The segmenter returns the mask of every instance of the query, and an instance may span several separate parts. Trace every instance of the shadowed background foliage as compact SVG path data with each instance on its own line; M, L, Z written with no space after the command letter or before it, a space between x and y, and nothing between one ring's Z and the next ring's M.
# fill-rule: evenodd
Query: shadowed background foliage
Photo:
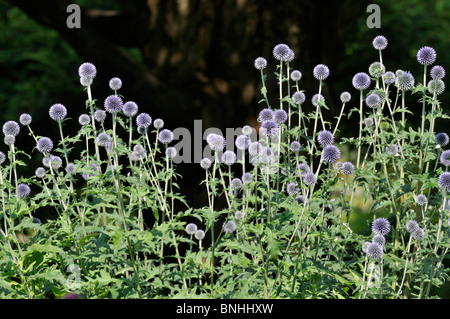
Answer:
M57 136L57 125L48 117L48 108L55 103L65 104L72 120L64 129L67 135L75 134L79 127L76 119L84 110L86 94L80 84L77 69L82 62L89 61L96 65L98 72L92 87L93 95L99 107L111 92L108 86L109 79L116 76L122 79L123 86L119 93L138 104L140 112L147 112L154 118L163 118L168 129L184 127L192 131L194 120L201 119L203 128L216 127L224 132L227 127L241 127L246 124L257 125L256 116L260 108L260 73L252 67L255 57L262 56L268 59L268 86L273 105L277 104L277 83L273 74L276 64L272 56L272 48L279 43L287 43L297 55L291 65L302 72L301 89L306 90L307 102L304 107L308 111L312 106L309 99L318 91L318 82L312 76L312 68L319 63L327 64L332 72L322 90L330 110L324 115L326 119L332 119L340 113L339 95L343 90L352 93L353 99L347 110L358 105L357 94L351 84L352 75L361 71L367 72L369 64L378 60L378 53L372 48L372 39L380 33L388 38L389 44L382 57L387 70L405 69L410 71L420 83L423 70L416 60L417 49L427 44L437 50L437 64L450 68L450 40L447 35L450 25L450 0L398 0L361 1L267 0L134 0L80 0L76 1L54 0L39 1L25 0L0 0L0 124L12 119L18 120L21 113L30 113L33 118L33 127L38 135ZM206 203L206 197L199 184L203 176L199 164L182 164L177 168L184 178L179 182L182 193L193 206L200 207ZM82 8L81 29L69 29L66 24L67 5L77 3ZM372 2L381 7L381 29L369 29L365 21L371 14L365 11ZM354 114L352 118L342 120L340 136L356 136ZM20 148L35 156L33 140L21 132ZM33 156L28 167L21 167L21 175L31 176L42 158ZM367 214L352 225L356 232L367 232ZM419 115L418 97L408 97L408 107ZM440 97L445 110L449 102L449 92L445 92ZM437 130L446 131L447 123L437 123ZM4 144L0 150L7 150Z

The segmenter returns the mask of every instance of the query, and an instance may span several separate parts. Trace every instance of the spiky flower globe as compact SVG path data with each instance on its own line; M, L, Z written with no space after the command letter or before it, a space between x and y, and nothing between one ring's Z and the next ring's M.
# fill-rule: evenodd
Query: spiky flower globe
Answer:
M20 131L20 127L18 123L12 120L10 121L5 122L2 128L4 135L10 135L14 136L14 137L18 135Z
M354 165L350 162L345 162L341 165L340 169L341 173L346 176L350 175L354 173Z
M300 163L298 166L298 168L300 175L303 175L310 172L310 168L307 164L303 163Z
M186 232L190 235L194 235L198 228L197 227L194 223L190 223L186 225Z
M299 189L297 183L293 182L291 182L287 184L286 189L287 193L291 196L292 196L296 195L299 191Z
M4 153L0 151L0 165L4 163L6 159L6 155Z
M405 227L408 232L411 233L415 231L420 228L418 223L414 220L409 220L406 224L406 226Z
M278 123L276 121L272 120L269 120L262 123L260 128L260 132L263 136L270 137L274 137L278 135L279 127Z
M352 84L356 90L363 90L368 88L369 87L371 82L370 78L368 74L364 72L360 72L356 74L355 74L352 80Z
M247 172L242 175L242 180L243 184L248 184L252 182L253 180L253 175L251 173Z
M89 116L90 115L85 114L81 114L78 119L79 124L83 126L87 125L89 124L91 120Z
M383 74L384 82L386 85L390 85L395 83L396 79L395 73L391 71L388 71Z
M292 143L291 141L290 148L293 152L299 152L301 149L301 144L297 141L293 141Z
M158 136L159 140L162 144L168 144L172 142L174 138L174 135L172 131L167 129L162 129L164 130L160 131Z
M262 57L259 57L255 59L254 64L255 68L259 70L261 70L265 69L267 65L267 61L266 59Z
M92 79L96 77L97 72L96 68L93 64L89 62L84 62L86 63L81 64L78 70L78 73L81 78L85 78L93 80Z
M386 70L384 65L383 65L379 62L374 62L372 63L371 63L368 70L370 75L373 77L377 78L382 77Z
M21 124L25 126L30 125L32 121L32 119L31 115L27 113L24 113L20 115L19 120L20 124Z
M136 118L136 123L138 127L141 126L147 128L151 125L152 121L152 119L150 115L146 113L140 113Z
M334 163L338 161L340 157L341 153L339 149L335 146L333 145L329 145L325 147L322 153L324 163Z
M375 234L379 234L384 236L389 233L390 229L390 224L388 220L384 218L380 217L381 218L378 218L373 221L371 229Z
M263 121L273 120L274 118L274 112L272 109L266 108L259 112L258 119L259 122L265 122Z
M113 77L109 82L109 86L112 90L116 91L120 89L122 87L122 83L121 79L117 77Z
M242 188L242 183L241 179L237 178L233 178L231 181L230 186L231 189L234 190L238 190Z
M317 140L320 145L325 146L330 145L334 143L334 138L333 134L329 131L328 130L324 130L318 133Z
M104 102L104 107L106 111L113 114L118 112L122 110L123 102L121 98L117 95L111 95L107 97Z
M442 152L440 156L440 160L441 164L442 164L447 167L448 166L450 166L450 150L446 150Z
M386 242L386 241L385 237L379 234L377 234L373 236L372 241L373 242L377 243L382 246L384 246Z
M41 167L38 167L35 171L35 173L36 177L41 178L45 177L46 173L46 172L45 168Z
M245 218L245 213L241 211L236 211L235 215L235 219L237 220L241 220Z
M281 61L287 61L291 59L292 54L291 50L292 51L289 46L283 43L276 45L273 50L273 55L276 60Z
M415 79L409 71L401 71L403 72L398 72L396 75L396 85L400 91L408 91L413 89L415 83Z
M446 73L444 68L442 66L438 65L431 67L430 74L431 78L436 80L440 80L444 78Z
M53 143L51 139L47 137L40 137L37 141L37 145L36 147L38 151L45 154L46 153L50 153L53 149Z
M76 173L76 166L74 164L70 163L68 164L67 164L65 169L67 174L72 175Z
M304 103L306 99L306 97L304 93L300 91L296 91L292 96L292 99L295 104L300 105Z
M310 186L316 183L317 179L314 173L310 172L308 172L303 175L303 181L305 185Z
M158 118L154 120L153 125L157 130L159 130L163 128L164 126L164 121L162 119Z
M111 139L108 133L102 132L103 133L99 133L97 137L97 142L99 146L106 147L111 143Z
M29 196L29 195L31 191L30 187L28 185L21 183L17 185L17 193L18 197L23 198Z
M365 102L367 106L373 109L373 108L377 108L380 107L381 101L380 97L376 94L374 93L370 93L366 98Z
M205 235L205 232L203 230L199 229L195 232L195 234L194 235L196 239L200 241L204 239Z
M443 93L445 89L445 82L440 79L432 79L434 80L430 80L427 86L429 93L432 94L439 95Z
M49 114L52 119L56 121L60 121L64 119L67 115L67 110L65 106L59 103L56 103L51 106L49 110Z
M345 91L341 93L340 98L341 102L344 103L348 103L351 99L351 94L349 92Z
M15 136L13 135L5 135L4 137L4 141L5 145L10 146L14 144L16 140Z
M428 46L423 46L425 47L420 48L417 53L417 59L420 64L425 65L430 65L434 63L436 59L436 51L432 48Z
M302 73L298 70L293 70L291 73L290 78L291 76L291 80L295 81L299 81L302 77Z
M236 225L233 221L229 221L223 225L223 230L224 228L225 233L231 233L235 231L236 229Z
M210 168L212 163L210 159L208 158L203 158L200 162L200 166L204 169L208 169Z
M136 115L138 111L138 107L136 103L132 101L128 101L124 103L122 107L123 114L129 117L132 117Z
M374 48L378 50L383 50L387 47L388 43L388 41L386 37L382 35L379 35L374 38L372 43Z
M249 136L253 134L254 129L249 125L244 125L242 129L242 133L245 135Z
M311 101L313 105L317 107L318 105L319 107L320 103L325 103L325 99L323 95L321 94L316 94L312 97Z
M277 123L281 124L286 122L288 118L288 115L286 111L282 109L278 109L274 111L274 118L273 118Z
M367 245L366 251L367 255L370 259L378 259L382 258L383 254L383 247L379 244L375 242L371 242L371 243Z
M207 142L211 149L211 150L216 151L220 151L224 149L226 145L226 141L224 137L220 135L215 133L212 133L207 136Z
M373 118L365 118L364 121L365 126L370 127L372 127L374 125L374 121Z
M417 196L415 200L416 204L420 206L424 206L426 205L428 201L426 196L422 194L421 194L417 195Z
M398 152L399 150L398 146L394 143L390 143L392 144L387 145L385 149L386 153L391 156L395 156Z
M235 153L232 151L225 151L222 155L222 162L227 165L232 165L236 162L237 158Z
M330 73L329 68L325 65L323 64L319 64L315 66L313 70L313 76L318 80L324 80L328 77Z
M235 139L235 144L238 149L243 150L247 149L249 145L250 139L247 135L242 134L242 135L237 136L236 141Z
M419 228L414 231L411 233L412 237L416 240L420 240L424 238L425 234L424 230L423 229L419 227Z
M94 120L100 123L103 123L105 120L107 115L105 111L103 110L96 110L94 113Z
M447 145L449 143L450 139L447 133L443 132L439 132L441 133L436 134L435 139L436 144L440 145L441 147Z
M450 172L444 172L442 173L441 173L438 179L438 185L443 189L447 191L449 191L450 189Z

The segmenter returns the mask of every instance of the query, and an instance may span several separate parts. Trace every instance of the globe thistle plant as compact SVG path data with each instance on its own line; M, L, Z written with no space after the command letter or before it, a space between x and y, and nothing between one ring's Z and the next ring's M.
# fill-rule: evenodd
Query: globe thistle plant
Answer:
M374 233L377 234L384 236L389 233L390 229L390 224L388 220L384 218L381 217L374 220L371 228Z
M388 41L386 37L382 35L379 35L374 38L372 43L374 48L378 50L383 50L387 47L388 43Z
M440 174L438 178L438 184L443 190L448 191L450 190L450 172L444 172Z
M410 72L408 71L402 71L401 73L397 73L396 80L396 85L400 91L408 91L413 89L415 82L414 78Z
M162 144L168 144L172 142L174 137L174 135L172 131L167 129L163 129L165 130L160 131L158 136L159 140Z
M415 200L416 204L420 206L425 206L427 204L428 200L426 196L422 194L421 194L417 195L417 196Z
M374 93L370 93L366 98L365 102L367 106L373 109L373 108L377 108L380 107L381 101L380 97L376 94Z
M319 64L315 66L313 70L313 76L318 80L326 80L330 73L329 69L326 65L322 64Z
M350 175L354 173L354 165L350 162L344 162L340 168L340 172L344 175L346 176Z
M273 110L269 108L264 108L266 109L261 110L258 116L258 121L260 122L264 122L269 120L273 120L274 118L274 112Z
M330 164L334 163L338 161L341 155L341 153L339 149L336 146L332 145L326 145L322 153L324 163L330 163Z
M298 70L294 70L292 71L290 76L292 81L300 81L302 77L302 73Z
M79 124L83 126L87 125L89 124L91 120L89 116L90 115L85 114L81 114L78 119Z
M122 87L122 83L121 79L117 77L112 77L109 82L109 86L111 89L112 90L116 91L120 89Z
M334 138L333 134L329 131L328 130L324 130L318 133L317 140L320 145L325 146L332 145L334 142Z
M425 65L430 65L434 63L436 59L436 51L432 48L428 46L423 46L425 47L420 48L417 53L417 59L420 64Z
M50 138L46 137L42 137L38 139L36 147L38 151L45 154L46 153L50 153L53 149L53 142Z
M447 145L449 143L450 139L447 133L443 132L439 132L441 133L436 134L435 139L436 144L442 147Z
M440 156L440 160L441 164L447 167L450 166L450 150L446 150L442 152Z
M28 197L31 192L31 190L29 186L23 183L19 183L17 187L17 193L18 197L23 198Z
M106 111L112 114L116 113L122 110L123 104L123 102L121 98L117 95L111 95L107 97L104 102L104 107Z
M136 103L132 101L128 101L124 103L122 107L122 112L128 117L133 117L137 114L138 110L138 107Z
M59 103L56 103L51 106L49 110L49 114L52 119L56 121L62 121L67 115L67 110L65 106Z
M223 226L223 230L228 234L234 232L236 230L236 226L235 222L230 220L231 221L226 222Z
M306 97L304 93L300 91L296 91L292 96L292 99L295 104L300 105L304 103L306 99Z
M261 70L265 69L267 65L267 61L266 59L262 57L259 57L255 59L254 64L255 68L259 70Z
M359 90L363 90L367 89L370 85L371 81L369 76L367 73L363 72L356 73L352 80L352 83L355 89Z
M25 125L23 126L27 126L31 124L32 120L32 119L31 115L27 113L24 113L20 115L19 120L20 124Z
M446 73L444 68L442 66L438 65L431 67L430 74L431 78L435 80L442 80L445 76Z
M281 61L286 61L290 59L291 59L292 55L291 48L290 50L289 46L283 43L276 45L273 50L273 55L276 60Z
M5 136L8 135L16 136L18 135L20 131L20 127L18 123L14 121L9 121L5 122L2 128L2 130Z
M367 245L366 249L367 253L367 256L371 259L381 259L383 256L383 247L379 244L375 242L371 242L371 243Z

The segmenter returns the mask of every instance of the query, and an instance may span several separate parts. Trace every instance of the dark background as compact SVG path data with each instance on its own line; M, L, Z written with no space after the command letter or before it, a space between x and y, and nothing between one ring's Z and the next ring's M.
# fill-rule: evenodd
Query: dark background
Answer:
M278 97L277 82L274 74L276 63L272 56L272 48L279 43L286 43L294 50L296 57L291 65L302 72L301 89L306 90L307 101L304 106L305 112L311 109L311 97L318 91L318 82L312 76L312 68L319 63L327 64L331 72L323 91L329 111L324 114L325 119L332 119L340 113L339 94L348 90L353 97L346 110L358 106L358 94L351 84L352 76L359 71L368 72L369 65L378 59L378 53L372 46L373 37L380 34L386 36L389 42L387 49L383 51L383 62L389 71L410 70L418 82L422 82L423 68L416 60L417 49L426 45L436 48L438 64L447 68L450 64L450 0L427 1L423 0L371 1L257 0L133 0L81 0L77 1L51 0L42 1L20 0L0 0L0 125L9 120L17 120L22 112L30 113L33 118L32 126L37 134L58 137L57 124L48 117L48 108L55 103L64 103L72 120L63 128L66 135L75 135L79 127L77 117L85 111L86 94L79 82L78 66L86 60L96 65L98 73L92 87L93 96L101 107L105 98L112 93L108 86L109 79L116 76L122 79L123 86L119 93L138 104L140 112L147 112L154 118L162 118L169 129L184 127L192 131L194 120L201 119L203 128L215 127L222 130L256 124L256 117L260 108L260 73L252 66L256 57L263 56L268 60L268 79L269 95L275 104ZM200 183L203 173L198 164L179 164L178 171L183 177L179 182L182 193L193 207L204 206L206 198ZM20 167L22 176L32 176L41 159L33 149L34 143L23 128L16 145L32 156L28 167ZM68 29L66 7L73 2L82 8L81 29ZM371 12L365 12L371 2L381 7L381 29L369 29L365 23ZM342 119L341 136L355 136L356 112L350 120ZM416 115L422 112L417 97L408 95L407 105ZM445 110L449 102L449 92L445 92L439 97ZM437 122L437 130L446 131L447 123ZM420 117L408 116L412 123L420 123ZM6 145L1 143L0 150L7 153Z

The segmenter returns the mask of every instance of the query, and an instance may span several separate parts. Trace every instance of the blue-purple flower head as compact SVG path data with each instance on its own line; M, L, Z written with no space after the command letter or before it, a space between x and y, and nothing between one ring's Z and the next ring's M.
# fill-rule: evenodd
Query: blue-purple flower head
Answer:
M166 156L168 159L172 159L176 157L178 153L178 152L175 147L168 147L165 152Z
M304 103L306 99L306 97L304 93L300 91L296 91L292 96L292 99L295 104L300 105Z
M52 119L56 121L60 121L64 119L67 115L67 110L65 106L59 103L56 103L51 106L49 110L49 114Z
M234 221L229 221L223 225L223 229L225 232L226 233L231 233L235 231L236 229L236 225Z
M443 80L439 79L433 79L429 81L427 86L429 93L435 95L439 95L443 93L445 89L445 84Z
M236 137L235 144L238 149L243 150L247 149L249 145L250 140L249 136L243 134Z
M242 180L239 178L233 178L230 183L230 188L235 191L236 190L238 190L242 188Z
M323 158L323 161L326 163L333 163L337 162L340 158L341 153L339 149L336 146L332 145L326 145L324 149L322 154Z
M303 183L308 186L311 186L315 184L317 180L317 179L314 173L310 172L308 172L303 175Z
M374 242L380 245L380 246L384 246L386 242L386 240L384 236L379 234L375 234L372 239L372 242Z
M158 136L159 140L162 144L168 144L172 142L174 137L174 135L172 131L168 129L164 129L160 131Z
M47 137L40 137L37 141L37 146L36 146L38 151L45 154L46 153L50 153L53 149L54 144L53 143L51 139Z
M104 102L104 107L106 111L113 114L114 113L116 113L122 110L123 104L123 102L121 98L117 95L111 95L107 97Z
M382 35L379 35L374 38L372 43L374 48L378 50L383 50L387 47L388 43L388 41L386 37Z
M146 113L140 113L136 118L136 123L138 127L143 127L147 128L151 125L152 121L152 119L150 115Z
M326 130L323 130L318 134L317 139L319 144L323 146L325 146L332 145L334 142L334 137L332 133L330 131Z
M32 119L31 115L27 113L24 113L20 115L19 120L20 124L21 124L25 126L30 125L32 121Z
M273 120L274 118L274 112L273 110L269 108L265 108L259 112L258 119L259 122L265 122L263 121Z
M365 102L367 106L373 109L373 108L377 108L380 107L381 101L380 96L374 93L370 93L366 98Z
M122 87L122 83L121 79L117 77L113 77L109 82L109 86L112 90L116 91L120 89Z
M441 133L436 134L435 139L436 144L440 145L441 147L447 145L449 143L450 139L447 133L443 132L439 132Z
M420 206L425 206L427 204L428 200L426 196L422 194L421 194L417 195L417 196L415 200L416 204Z
M299 191L298 184L294 182L289 182L286 187L286 192L287 190L288 195L292 196L296 195Z
M17 193L18 197L23 198L29 196L31 190L29 186L23 183L19 183L17 187Z
M78 119L79 124L83 126L87 125L89 124L91 120L88 114L81 114Z
M5 135L4 138L4 143L8 146L10 146L14 144L16 140L16 137L13 135Z
M255 68L259 70L262 70L266 68L267 64L267 60L263 57L259 57L255 59L254 64Z
M428 46L423 46L425 47L420 48L417 53L417 59L420 64L425 65L430 65L434 63L436 59L436 51L432 48Z
M386 85L390 85L395 83L396 79L395 73L391 71L388 71L383 74L384 82Z
M162 129L164 126L164 121L162 119L158 118L153 121L153 126L158 130Z
M352 84L356 90L363 90L368 88L370 86L371 82L371 80L368 74L364 72L360 72L356 74L355 74L352 80Z
M440 160L441 164L442 164L447 167L450 166L450 150L446 150L442 152L440 156Z
M224 137L221 135L214 133L212 133L208 135L206 140L212 151L220 151L224 149L226 145L226 141Z
M253 180L253 175L251 173L247 172L242 175L242 180L243 184L248 184L252 182Z
M262 123L260 128L260 132L263 136L270 137L268 138L278 136L279 130L279 126L277 122L273 120L269 120Z
M204 239L205 235L205 234L204 230L198 229L195 233L194 235L196 239L200 241Z
M309 165L308 165L304 163L300 163L298 166L298 171L300 172L298 172L301 176L305 175L305 174L310 172L310 168Z
M440 187L445 190L448 191L450 190L450 172L445 172L441 173L438 179L438 183L439 187Z
M94 120L100 123L103 123L105 120L107 115L105 111L100 109L94 112Z
M313 76L318 80L324 80L328 77L330 73L329 68L325 65L323 64L319 64L315 66L313 70Z
M73 163L69 163L67 164L65 169L67 174L72 175L74 175L76 172L76 167Z
M46 173L46 171L44 167L38 167L35 171L35 173L36 177L41 178L45 177Z
M382 77L386 70L384 65L377 61L372 63L371 63L368 70L370 75L373 77L377 78Z
M84 62L86 63L81 64L78 70L78 73L81 78L94 79L97 73L96 67L93 64L89 62Z
M297 81L301 80L302 76L302 73L298 70L293 70L291 73L290 77L292 81Z
M124 103L122 107L123 114L129 117L132 117L136 115L138 111L138 107L136 103L132 101L128 101Z
M446 73L444 68L442 66L438 65L434 66L433 66L430 71L430 75L432 79L442 80L445 76Z
M312 97L311 101L313 105L317 107L318 106L319 106L324 103L325 103L325 99L323 95L321 94L316 94Z
M188 223L190 224L187 224L185 229L186 229L187 234L192 235L194 235L198 228L197 228L196 224L192 223Z
M419 224L414 220L409 220L406 224L406 226L405 227L408 232L411 233L415 231L420 228Z
M367 245L366 250L367 256L371 259L379 259L383 257L383 246L376 242L371 242L371 243Z
M340 98L341 102L344 103L348 103L351 99L351 94L349 92L345 91L341 93Z
M388 145L387 145L385 149L386 153L391 156L395 156L398 153L399 149L397 145L398 144L392 143Z
M203 158L200 162L200 164L201 168L205 169L205 170L210 168L212 164L212 161L208 158Z
M282 43L276 45L273 50L273 55L276 60L281 61L291 61L292 59L293 52L287 44Z
M10 121L5 122L2 128L4 135L10 135L14 136L14 137L18 135L20 131L20 127L18 123L12 120Z
M222 155L222 162L227 165L229 166L234 164L235 163L237 159L236 154L232 151L224 151Z
M299 152L301 150L301 146L300 142L296 141L292 141L290 145L290 149L294 152Z
M384 236L390 232L390 224L388 220L384 218L380 217L381 218L378 218L373 221L371 229L375 234L379 234L383 236Z
M97 139L97 143L99 146L106 147L111 143L111 138L108 133L102 132L98 134Z
M347 176L353 174L354 172L354 165L350 162L345 162L340 166L340 170L342 174Z
M413 89L415 83L415 79L409 71L404 71L400 72L396 72L396 85L400 91L408 91Z
M283 109L278 109L274 111L274 118L273 118L277 123L281 124L286 122L288 118L288 116L287 112Z

